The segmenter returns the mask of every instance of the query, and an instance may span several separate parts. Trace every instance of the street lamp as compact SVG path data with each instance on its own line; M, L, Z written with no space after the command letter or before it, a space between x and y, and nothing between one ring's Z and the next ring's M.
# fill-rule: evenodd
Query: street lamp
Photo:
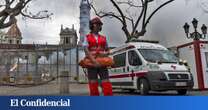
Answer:
M201 28L202 34L201 34L197 31L197 27L198 23L197 19L194 18L192 22L193 28L194 26L194 32L193 32L189 34L189 27L190 27L188 23L184 23L186 24L183 26L185 32L188 39L192 39L196 40L205 39L207 34L207 28L204 23Z
M195 29L196 29L198 24L198 20L194 18L193 19L192 23L194 28Z
M204 23L201 28L202 32L204 36L205 39L206 37L207 32L207 28Z

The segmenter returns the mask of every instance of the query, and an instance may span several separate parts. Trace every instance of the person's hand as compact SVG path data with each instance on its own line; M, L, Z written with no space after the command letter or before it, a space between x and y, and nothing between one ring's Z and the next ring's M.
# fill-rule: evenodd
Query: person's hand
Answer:
M107 57L109 54L109 52L101 52L101 54L100 52L98 56L103 57Z
M101 67L101 66L96 60L94 63L94 67Z
M104 52L105 55L107 56L111 53L108 51Z

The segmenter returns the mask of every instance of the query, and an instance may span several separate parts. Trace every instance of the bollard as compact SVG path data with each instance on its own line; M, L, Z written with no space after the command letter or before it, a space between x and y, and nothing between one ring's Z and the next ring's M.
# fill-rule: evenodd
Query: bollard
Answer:
M69 92L69 78L70 76L68 71L62 71L60 75L60 81L59 79L60 83L59 82L60 85L60 94L68 94Z

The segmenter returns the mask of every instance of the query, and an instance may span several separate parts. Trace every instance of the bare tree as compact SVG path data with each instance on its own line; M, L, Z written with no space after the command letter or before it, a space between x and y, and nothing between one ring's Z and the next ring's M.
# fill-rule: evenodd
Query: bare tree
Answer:
M149 11L148 12L150 2L155 1L153 0L109 0L113 6L114 10L109 11L103 10L98 10L93 2L93 0L90 4L96 15L102 18L104 17L108 17L117 19L122 25L122 30L125 34L127 40L125 41L127 42L131 41L133 39L137 39L141 36L143 36L146 32L146 28L150 20L153 16L157 12L163 7L172 2L176 0L169 0L160 5L156 8L150 13L148 13ZM139 30L138 32L138 28L142 28ZM133 14L132 12L137 12ZM133 10L133 11L130 10L134 9ZM130 27L127 26L131 25L130 26ZM131 28L131 32L130 30ZM140 25L142 26L139 26Z
M30 1L31 2L35 0L1 0L0 3L0 29L6 28L12 25L12 24L16 22L16 16L21 15L28 18L36 19L40 19L49 18L52 14L53 13L48 13L48 11L46 10L40 11L36 14L33 13L28 11Z

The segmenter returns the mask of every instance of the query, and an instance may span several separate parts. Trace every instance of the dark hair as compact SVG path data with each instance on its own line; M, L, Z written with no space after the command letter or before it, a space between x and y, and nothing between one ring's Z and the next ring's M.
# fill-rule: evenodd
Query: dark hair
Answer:
M90 21L89 22L89 28L92 32L93 28L93 24L95 24ZM100 30L101 32L102 28L102 26Z

